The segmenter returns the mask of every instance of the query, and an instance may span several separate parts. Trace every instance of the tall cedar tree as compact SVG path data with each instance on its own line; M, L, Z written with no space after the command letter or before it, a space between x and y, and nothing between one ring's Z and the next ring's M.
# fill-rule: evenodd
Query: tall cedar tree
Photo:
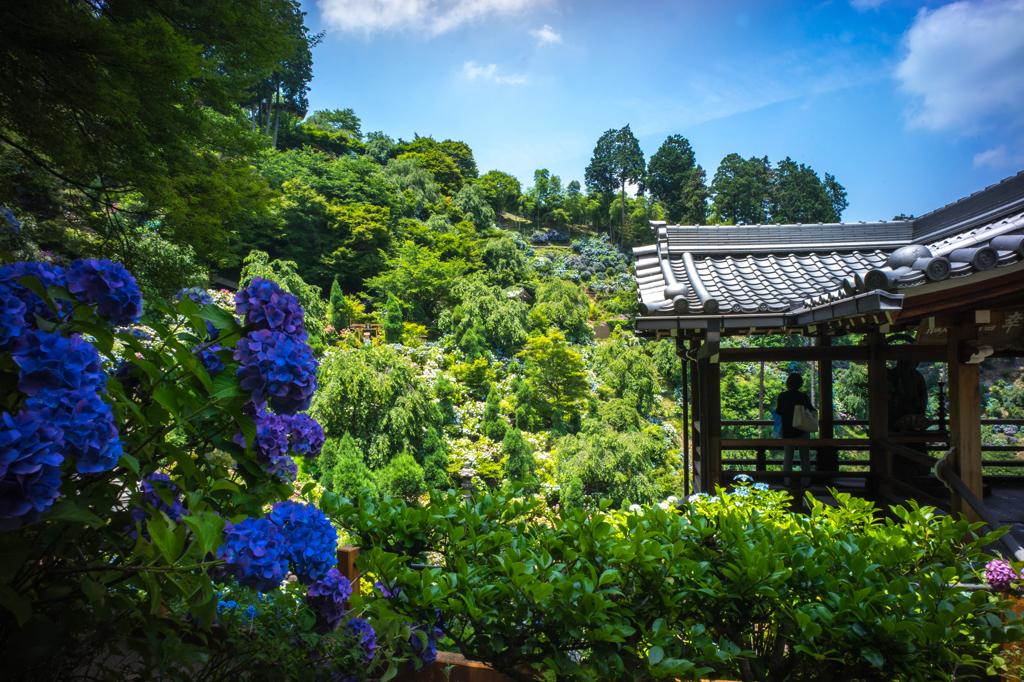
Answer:
M434 489L445 490L451 485L450 477L447 470L449 463L449 455L444 441L438 434L437 430L432 426L427 429L423 443L423 468L425 483Z
M482 421L480 425L480 433L494 441L501 441L505 436L507 427L500 413L500 396L495 384L491 383L487 399Z
M386 314L384 325L385 339L386 343L401 343L403 335L403 317L400 303L393 293L389 293L386 306Z
M647 169L646 186L654 198L663 203L667 210L669 221L676 224L704 224L707 218L707 201L709 197L705 171L695 160L695 155L687 139L679 134L668 137L650 161Z
M519 429L510 429L503 439L502 446L502 453L505 458L505 476L510 481L526 482L532 477L537 464L531 446L527 443Z
M329 307L330 323L338 333L349 326L351 322L348 317L348 311L342 290L336 277L335 277L330 290Z
M645 163L642 151L628 124L624 128L617 130L612 129L605 132L599 139L595 147L592 158L585 171L585 180L589 191L608 194L619 190L623 198L620 224L625 224L625 187L627 183L639 183L639 193L644 192Z

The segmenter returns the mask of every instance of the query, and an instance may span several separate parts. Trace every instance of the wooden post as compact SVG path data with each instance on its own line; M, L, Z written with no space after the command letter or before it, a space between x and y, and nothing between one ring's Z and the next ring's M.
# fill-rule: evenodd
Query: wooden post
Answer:
M834 417L833 382L833 369L831 360L823 359L818 360L819 438L835 438ZM818 471L839 471L838 450L833 447L823 447L817 451ZM831 346L831 337L821 336L818 342L819 346Z
M708 327L705 341L706 353L699 363L701 378L703 399L701 421L702 441L702 468L706 466L706 472L702 470L702 479L705 485L704 490L712 494L716 485L723 485L721 460L721 378L718 352L720 333L717 321L710 321Z
M978 339L976 326L958 325L947 328L947 357L950 447L956 449L952 458L954 470L978 499L983 499L981 452L981 415L979 375L979 364L963 364L960 351L966 342ZM951 496L951 509L953 513L964 513L970 521L980 521L977 516L963 501L961 496L953 492Z
M881 483L881 475L891 476L892 454L878 445L877 441L888 439L887 390L886 364L881 352L885 342L884 334L876 332L866 334L870 352L868 363L868 435L871 440L870 453L870 469L867 492L872 496L891 491L891 486Z
M700 431L695 427L701 417L701 396L698 367L696 361L690 361L690 381L688 389L690 393L691 419L687 426L691 432L691 452L690 456L693 473L693 492L700 492L705 491L704 480L701 476L702 471L698 471L698 465L701 461L701 440ZM700 343L695 339L691 339L690 344L691 351L696 351Z
M360 594L360 574L356 566L356 560L359 555L359 548L351 545L345 545L337 550L338 566L338 571L348 579L352 587L352 594Z
M685 356L686 348L685 339L681 336L676 336L676 354L681 364L682 379L683 417L683 446L682 450L684 478L684 496L689 497L690 493L691 460L690 447L690 418L689 397L690 393L689 378L689 362Z

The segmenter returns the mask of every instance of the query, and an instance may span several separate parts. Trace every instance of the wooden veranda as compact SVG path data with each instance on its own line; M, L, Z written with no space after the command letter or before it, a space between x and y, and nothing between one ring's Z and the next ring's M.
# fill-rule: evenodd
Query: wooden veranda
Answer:
M640 308L636 333L649 338L674 337L688 385L684 409L689 426L683 438L694 492L709 492L728 486L740 471L777 485L791 475L767 469L782 462L767 456L787 445L808 446L815 454L815 469L790 477L799 494L800 478L840 485L880 502L897 503L909 498L978 520L994 521L983 503L988 482L1021 488L1020 522L1024 522L1024 476L985 477L986 466L1022 467L1024 460L991 462L983 459L982 416L979 364L988 357L1024 357L1024 172L915 220L894 222L771 226L673 226L652 222L655 244L634 249ZM721 363L799 361L816 363L820 431L810 439L725 438L721 411ZM947 416L941 424L917 414L914 429L895 430L888 415L893 363L945 363ZM837 420L833 410L833 362L865 362L867 369L867 421L867 438L836 438ZM798 334L811 340L803 347L722 347L726 337ZM850 334L864 335L859 345L841 345L837 339ZM840 459L840 452L869 452L868 459ZM730 458L736 450L757 453L751 458ZM893 345L897 333L901 341L912 340L911 345Z

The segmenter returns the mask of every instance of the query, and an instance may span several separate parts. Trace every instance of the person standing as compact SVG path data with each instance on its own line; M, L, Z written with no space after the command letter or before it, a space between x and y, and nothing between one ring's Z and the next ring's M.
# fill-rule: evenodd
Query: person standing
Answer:
M786 379L786 390L778 395L775 410L781 416L782 432L782 438L786 439L801 438L809 438L809 433L793 426L795 410L799 405L817 413L809 395L800 390L803 385L803 378L800 374L792 373ZM795 446L786 444L784 451L783 472L792 472ZM809 446L800 446L801 472L810 472ZM800 481L803 488L809 487L811 479L805 478ZM788 488L791 484L791 480L787 477L783 483Z

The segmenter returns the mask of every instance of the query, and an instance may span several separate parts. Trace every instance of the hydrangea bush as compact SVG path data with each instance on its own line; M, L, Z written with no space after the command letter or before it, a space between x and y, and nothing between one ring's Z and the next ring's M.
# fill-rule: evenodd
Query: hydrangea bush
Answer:
M167 306L155 306L164 320L137 327L142 301L135 279L116 262L92 259L75 261L65 268L46 263L19 262L0 267L0 367L6 388L0 423L0 629L5 675L15 679L57 678L89 661L95 674L120 675L126 650L137 653L142 678L192 679L198 660L217 670L219 651L230 651L231 662L252 671L272 666L288 679L325 679L325 675L367 675L366 643L349 643L342 628L326 634L316 628L317 617L330 617L337 627L347 595L335 590L335 602L321 616L316 612L336 559L337 533L321 512L294 485L296 456L317 457L324 442L324 430L303 411L316 389L317 363L307 343L303 309L274 283L259 279L228 301L221 291L184 290ZM402 636L400 624L375 632L389 653L372 665L393 666L391 641ZM273 615L255 605L257 591L292 604ZM216 623L229 631L222 639L190 636ZM179 648L154 651L152 641L176 641ZM230 597L213 589L217 584L235 590ZM311 585L320 585L308 603L305 597Z

